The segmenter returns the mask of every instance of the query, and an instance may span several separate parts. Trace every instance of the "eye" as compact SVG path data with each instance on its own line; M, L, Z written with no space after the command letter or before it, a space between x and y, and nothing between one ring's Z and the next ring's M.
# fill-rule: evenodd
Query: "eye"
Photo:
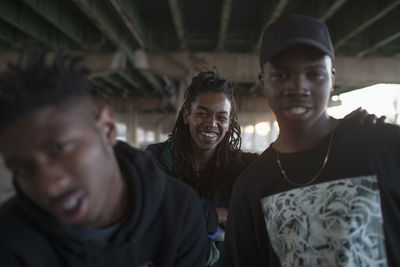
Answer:
M223 122L225 122L229 119L227 117L223 116L219 116L218 119Z
M206 118L207 116L208 115L204 112L201 112L197 113L197 116L201 118Z
M309 73L308 72L308 76L312 79L323 79L325 76L325 72L319 71L313 71Z
M66 149L69 144L69 142L65 141L60 141L56 143L55 143L52 148L52 152L57 154L60 153Z
M277 70L270 72L270 76L272 80L281 81L285 80L287 78L287 74L283 71Z

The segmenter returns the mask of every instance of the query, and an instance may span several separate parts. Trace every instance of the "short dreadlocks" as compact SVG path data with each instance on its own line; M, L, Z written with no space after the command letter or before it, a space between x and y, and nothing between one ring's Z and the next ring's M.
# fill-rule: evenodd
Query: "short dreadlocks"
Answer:
M30 52L20 56L19 63L14 65L8 64L8 70L0 75L0 131L19 118L29 113L45 106L59 104L65 102L73 97L91 93L88 78L89 71L81 67L77 67L77 63L82 60L82 58L61 53L57 53L50 64L46 63L49 53L43 52Z

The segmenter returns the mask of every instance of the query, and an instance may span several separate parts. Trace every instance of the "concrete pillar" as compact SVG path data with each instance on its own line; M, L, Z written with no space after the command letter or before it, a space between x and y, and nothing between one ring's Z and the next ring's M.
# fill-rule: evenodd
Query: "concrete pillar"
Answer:
M176 103L176 118L178 117L180 109L181 109L182 105L183 105L185 92L191 81L191 75L189 75L182 79L180 80L178 96Z
M139 146L137 135L137 128L139 127L138 116L137 112L133 110L133 106L131 104L129 107L129 111L128 111L126 123L127 125L127 141L134 147L138 148Z
M156 138L156 142L160 142L165 140L162 140L162 125L160 124L159 123L156 127L156 134L155 132L156 136L155 136Z

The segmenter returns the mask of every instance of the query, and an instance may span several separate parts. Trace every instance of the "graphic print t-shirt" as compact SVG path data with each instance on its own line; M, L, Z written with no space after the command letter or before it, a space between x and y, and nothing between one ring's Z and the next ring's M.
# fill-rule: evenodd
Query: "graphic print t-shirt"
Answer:
M382 214L380 194L376 175L368 175L331 181L298 188L268 196L261 199L261 205L266 227L273 249L278 256L282 266L387 266Z

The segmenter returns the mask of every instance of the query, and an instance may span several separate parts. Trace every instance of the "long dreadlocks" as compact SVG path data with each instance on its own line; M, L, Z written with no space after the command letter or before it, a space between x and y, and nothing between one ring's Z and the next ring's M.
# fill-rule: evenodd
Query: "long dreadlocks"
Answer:
M184 122L184 115L185 111L190 113L192 104L200 94L210 91L224 94L231 103L230 122L228 130L223 139L218 145L213 158L222 167L226 167L229 163L233 154L232 152L239 150L241 145L240 128L237 119L232 83L228 80L220 76L216 73L212 71L204 71L195 76L185 93L185 99L169 139L172 141L173 150L177 152L178 163L173 167L173 171L177 176L190 183L189 177L193 177L195 172L192 165L191 158L190 141L191 137L189 131L189 127Z

